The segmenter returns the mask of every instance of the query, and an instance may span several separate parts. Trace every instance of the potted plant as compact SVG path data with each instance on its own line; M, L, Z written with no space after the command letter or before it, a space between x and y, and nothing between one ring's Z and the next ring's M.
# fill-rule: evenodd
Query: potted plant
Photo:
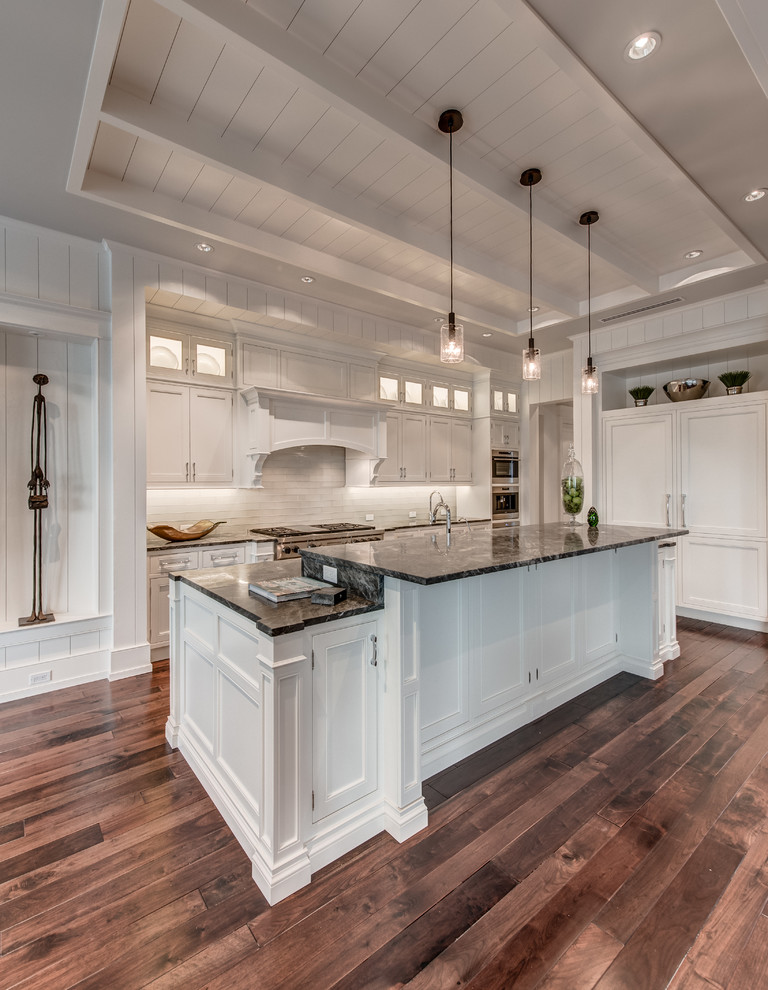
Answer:
M724 372L718 376L719 380L725 386L727 395L741 394L743 385L751 378L751 372L744 370L739 370L735 371L728 371Z
M655 390L653 386L642 385L629 389L629 393L634 400L635 406L643 406L647 405L648 399Z

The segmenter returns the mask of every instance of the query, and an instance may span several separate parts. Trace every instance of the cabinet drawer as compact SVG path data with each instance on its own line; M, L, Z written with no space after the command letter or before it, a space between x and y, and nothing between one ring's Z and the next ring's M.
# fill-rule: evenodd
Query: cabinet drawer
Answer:
M165 553L154 553L149 555L149 574L157 574L190 569L197 569L200 565L200 554L198 550L189 550L185 551L173 551Z
M233 546L224 546L203 550L201 553L201 561L200 566L204 568L226 566L245 563L245 549L244 545L235 545Z

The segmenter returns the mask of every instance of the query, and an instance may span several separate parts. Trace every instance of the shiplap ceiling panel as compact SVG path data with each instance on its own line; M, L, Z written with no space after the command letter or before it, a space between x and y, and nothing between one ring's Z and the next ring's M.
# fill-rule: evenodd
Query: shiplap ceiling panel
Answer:
M151 0L132 0L129 6L112 72L112 83L142 99L151 101L175 37L181 24L181 18Z
M211 209L215 214L235 220L242 212L257 193L260 187L239 177L234 177L219 198L213 205Z
M123 174L123 181L149 189L154 189L167 164L171 152L167 147L163 147L143 138L136 139L130 158Z
M235 114L253 87L263 67L241 51L225 46L210 73L189 117L192 122L199 120L216 125L222 134L227 130Z
M504 30L508 22L500 9L493 4L486 4L486 17L477 17L474 8L470 8L456 23L413 67L387 95L403 109L414 113L426 104L437 88L443 88L457 72L483 54L495 37Z
M176 35L153 96L153 100L172 106L188 119L223 50L223 45L209 38L205 31L183 20Z
M334 108L329 106L285 160L297 166L308 175L314 172L346 139L355 128L354 121Z
M184 197L184 201L205 210L210 210L227 187L232 178L226 172L204 165L201 169Z
M129 163L136 141L135 137L107 124L101 123L98 128L94 143L89 167L104 174L109 175L122 180Z
M417 0L388 0L387 4L379 0L362 0L323 53L352 75L357 75L414 8L417 4Z
M220 230L230 249L267 254L280 237L286 247L275 255L288 278L290 251L295 249L296 271L329 276L359 299L371 297L373 309L399 294L405 305L443 311L449 275L448 136L437 131L438 114L451 104L463 112L465 126L454 135L455 308L477 332L485 326L511 333L527 320L528 239L527 192L519 183L521 169L537 165L544 180L534 191L535 293L543 313L574 320L585 308L585 233L577 218L587 208L602 214L593 242L596 295L648 299L683 268L682 255L693 246L744 267L765 260L738 228L599 80L599 74L531 12L542 1L554 18L549 0L153 0L129 0L125 23L114 49L111 82L100 111L80 131L92 172L114 179L85 184L85 193L106 202L121 182L117 206L199 236L209 212L212 242ZM649 66L627 68L642 79Z
M296 86L290 81L281 76L267 65L259 73L247 95L238 106L222 132L241 138L255 148L268 130L294 96L296 92Z
M304 0L290 23L290 32L321 52L325 52L359 5L359 0Z

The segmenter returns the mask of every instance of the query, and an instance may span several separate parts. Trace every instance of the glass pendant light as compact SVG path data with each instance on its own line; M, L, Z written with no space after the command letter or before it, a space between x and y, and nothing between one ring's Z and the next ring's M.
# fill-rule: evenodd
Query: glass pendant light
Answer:
M449 180L450 228L450 309L447 322L441 326L440 360L444 363L459 363L463 361L464 355L464 329L462 324L457 324L455 318L453 296L453 156L452 152L453 138L453 133L461 128L463 124L463 118L461 112L455 109L444 110L438 121L438 126L441 131L449 134Z
M587 226L588 267L588 355L586 367L582 370L582 394L597 394L599 390L599 384L598 369L593 365L591 350L591 226L599 220L599 214L595 211L586 211L580 217L579 224Z
M528 347L522 350L522 380L540 380L541 374L540 350L535 347L533 335L533 290L532 286L533 270L532 207L532 187L542 179L542 172L537 168L530 168L522 172L520 179L521 184L528 187L529 191L529 311L530 323Z

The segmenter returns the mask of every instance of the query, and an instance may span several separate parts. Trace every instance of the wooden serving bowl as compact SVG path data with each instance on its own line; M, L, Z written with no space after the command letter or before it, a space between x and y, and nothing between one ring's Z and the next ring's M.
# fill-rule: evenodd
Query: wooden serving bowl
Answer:
M201 538L207 535L217 527L225 523L226 521L211 522L213 521L206 519L197 522L185 530L179 530L167 524L162 524L151 527L147 526L148 531L161 538L171 542L182 542Z

